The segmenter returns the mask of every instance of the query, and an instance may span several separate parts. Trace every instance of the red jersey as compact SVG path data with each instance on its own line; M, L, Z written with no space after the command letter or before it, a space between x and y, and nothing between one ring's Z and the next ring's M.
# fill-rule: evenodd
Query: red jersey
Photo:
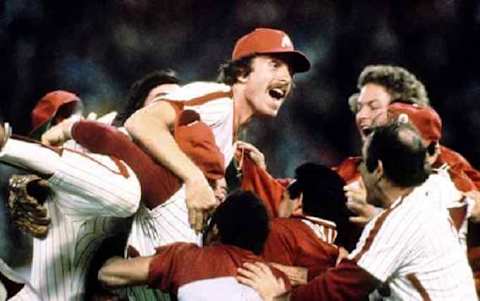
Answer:
M308 269L308 278L309 280L320 274L330 267L334 267L338 256L338 247L321 239L315 234L311 227L304 222L302 218L277 218L271 221L271 229L262 254L265 260L291 266L300 266ZM324 234L328 237L330 231L332 226L326 225Z
M254 300L261 300L257 293L251 288L238 283L234 278L237 273L237 268L242 266L246 262L265 261L250 251L233 246L220 244L204 247L189 243L176 243L157 248L157 253L150 265L148 280L149 286L165 291L169 291L176 294L179 300L247 300L246 297L250 297ZM285 275L276 269L272 269L275 275L283 278L285 283L289 283Z

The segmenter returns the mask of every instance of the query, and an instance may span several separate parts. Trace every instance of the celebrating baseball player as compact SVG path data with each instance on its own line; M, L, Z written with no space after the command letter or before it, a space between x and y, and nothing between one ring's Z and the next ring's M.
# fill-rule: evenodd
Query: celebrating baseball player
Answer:
M363 149L363 160L360 166L361 175L367 190L367 199L369 203L385 208L385 210L368 223L355 250L334 268L315 278L306 285L297 288L283 299L296 300L363 300L376 289L377 297L386 300L477 300L472 273L458 238L457 232L450 220L447 209L442 205L442 199L449 199L442 189L435 190L430 187L439 184L427 177L430 172L425 160L427 150L423 145L419 133L409 124L396 122L376 129L368 136ZM261 265L248 265L240 271L239 281L256 288L267 301L285 292L281 284ZM441 239L437 238L441 232Z
M182 182L172 172L156 162L135 144L122 132L114 127L91 121L79 121L73 124L67 135L72 137L77 143L93 152L113 156L123 160L129 165L136 174L140 182L142 194L142 203L139 210L134 216L132 226L128 240L127 255L131 257L151 255L155 254L155 248L166 244L180 241L200 244L200 239L188 225L188 216L178 214L183 212L175 209L183 204L185 208L185 198L180 189ZM212 133L209 127L199 120L199 116L195 111L187 110L181 113L175 127L174 137L180 147L202 171L212 185L223 179L224 171L224 159L217 147ZM142 287L128 288L128 295L134 300L165 299L159 291ZM171 203L178 203L174 206L170 206Z
M136 142L142 146L158 161L175 173L185 184L185 191L190 225L197 231L201 230L207 215L217 204L212 190L201 171L179 148L173 139L172 130L178 112L183 109L195 110L201 118L212 130L217 144L225 158L225 167L230 161L234 152L233 141L238 132L252 117L259 115L275 117L292 88L292 77L294 73L307 71L310 67L308 59L300 52L296 51L288 35L282 31L266 28L259 28L238 39L232 54L232 60L221 67L220 83L196 82L188 84L164 97L160 97L157 102L137 112L129 118L125 124L127 129Z
M19 210L24 206L39 206L34 210L29 211L38 217L13 213L13 217L18 216L25 222L37 222L43 218L50 225L45 228L44 238L34 238L32 266L29 282L31 286L39 295L42 300L82 300L84 293L85 273L96 247L106 237L111 234L121 221L120 217L127 217L136 212L140 201L140 188L137 177L127 165L119 160L105 156L85 153L67 149L53 149L46 146L9 137L8 127L0 126L0 161L36 172L39 176L27 181L23 180L13 184L19 192L23 191L23 195L8 200L12 208ZM35 292L26 285L12 300L33 300ZM29 192L33 197L25 197ZM36 202L31 198L38 198ZM16 206L15 201L21 203Z

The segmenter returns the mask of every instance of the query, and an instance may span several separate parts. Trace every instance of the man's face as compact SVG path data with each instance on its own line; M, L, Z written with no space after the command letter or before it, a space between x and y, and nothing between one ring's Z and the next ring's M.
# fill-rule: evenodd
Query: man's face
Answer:
M177 84L163 84L157 86L150 90L150 91L144 102L144 106L147 106L151 104L155 98L163 96L181 87Z
M283 193L281 202L280 203L278 209L278 216L281 217L289 217L293 214L302 214L302 202L300 198L292 199L287 189Z
M387 114L388 106L391 101L391 96L383 86L370 83L362 87L357 102L357 111L355 116L356 124L363 141L371 132L373 127L384 125L387 123L388 118Z
M245 97L255 115L261 115L275 117L284 101L290 92L292 85L292 75L287 63L280 59L269 55L260 55L253 58L251 65L252 69L251 73L243 79L245 82Z

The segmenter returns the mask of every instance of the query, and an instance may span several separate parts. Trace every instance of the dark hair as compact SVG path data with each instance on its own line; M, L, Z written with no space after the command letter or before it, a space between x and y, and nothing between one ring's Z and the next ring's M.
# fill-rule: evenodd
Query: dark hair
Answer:
M248 76L252 70L251 63L255 55L250 55L237 60L229 61L219 67L219 73L217 81L231 86L237 82L240 76Z
M436 152L438 141L432 141L427 147L427 151L428 155L433 156Z
M347 201L343 189L345 182L336 172L323 165L310 162L301 165L295 169L295 177L296 181L287 188L291 198L296 198L303 192L302 206L304 214L332 221L337 225L337 234L336 244L341 245L350 250L354 249L355 241L349 238L353 235L353 226L349 221L349 217L353 215L346 206Z
M363 69L359 76L357 85L358 89L362 89L362 87L370 83L379 85L384 87L391 96L391 103L400 102L415 104L426 106L430 103L425 87L422 82L417 79L412 73L402 67L389 65L369 65ZM350 108L355 114L357 110L357 103L358 98L353 95L349 100Z
M426 162L426 149L423 145L418 131L410 124L402 123L396 121L385 126L375 128L372 134L366 150L366 166L368 171L372 173L377 166L379 160L382 162L384 173L389 180L400 187L409 187L416 186L424 182L430 174L430 170Z
M251 192L237 190L228 195L225 201L219 205L213 214L209 226L210 230L215 225L217 225L221 243L236 246L251 251L256 254L260 254L269 233L269 220L267 212L261 201Z
M165 69L163 70L158 70L150 73L146 75L132 84L129 90L128 95L127 102L125 106L121 112L119 112L112 123L115 126L120 126L136 111L143 107L146 98L152 89L159 85L168 84L176 84L180 83L180 82L175 71L171 69Z

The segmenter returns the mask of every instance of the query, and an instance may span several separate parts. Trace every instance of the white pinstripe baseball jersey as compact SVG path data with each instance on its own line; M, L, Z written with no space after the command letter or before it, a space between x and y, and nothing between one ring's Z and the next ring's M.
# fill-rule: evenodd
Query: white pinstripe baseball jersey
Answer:
M450 201L453 197L442 187L438 187L439 179L434 176L418 187L405 197L399 199L370 222L365 228L355 250L350 254L350 258L356 261L358 265L383 282L388 284L391 294L384 300L477 300L473 281L472 272L468 264L466 255L459 241L459 237L450 219L445 203Z
M44 239L34 239L32 264L30 282L33 288L39 293L42 300L83 300L85 276L91 258L100 242L110 234L122 219L116 217L126 217L132 215L138 208L140 197L140 187L136 176L125 164L117 162L105 156L79 153L65 149L61 155L43 146L13 139L9 139L0 156L1 161L25 167L31 170L52 176L48 180L53 192L46 201L51 219L48 236ZM13 300L31 300L31 291L26 286Z

